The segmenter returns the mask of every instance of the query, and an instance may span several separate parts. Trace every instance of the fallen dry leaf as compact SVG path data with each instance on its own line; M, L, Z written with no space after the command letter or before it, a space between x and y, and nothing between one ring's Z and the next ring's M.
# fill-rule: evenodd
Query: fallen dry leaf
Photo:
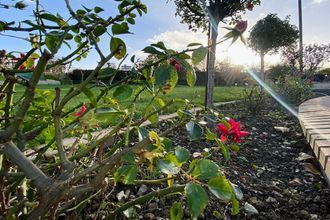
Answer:
M296 159L299 161L303 161L311 159L315 158L314 157L306 153L302 152L300 154L299 152L299 157Z
M305 170L315 175L321 175L320 171L311 163L304 163L304 166Z
M291 185L301 185L302 183L300 179L299 178L295 178L288 183Z

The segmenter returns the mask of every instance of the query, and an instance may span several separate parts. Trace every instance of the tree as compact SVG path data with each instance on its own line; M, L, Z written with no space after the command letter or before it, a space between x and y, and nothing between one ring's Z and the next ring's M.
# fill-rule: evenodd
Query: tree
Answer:
M253 27L250 34L248 41L249 46L260 55L261 61L261 76L263 80L265 79L264 68L264 58L267 53L272 52L276 52L282 47L291 45L295 43L299 36L297 28L289 23L289 19L282 20L275 14L269 14L264 18L258 21Z
M205 98L205 106L211 109L213 102L213 96L214 82L215 68L216 46L218 34L218 28L219 22L224 22L226 18L231 17L235 21L240 20L240 12L245 12L245 9L252 10L255 4L260 4L260 0L229 0L225 1L213 0L175 0L177 7L176 14L181 17L181 22L188 24L189 29L196 31L198 29L209 30L208 38L208 45L209 47L207 59L207 80Z
M0 86L0 219L52 219L65 218L72 219L81 218L85 204L100 203L89 207L89 214L95 218L115 219L127 209L133 210L138 205L154 199L178 193L186 197L184 206L189 208L192 219L197 219L204 211L208 203L208 191L224 202L231 203L232 214L238 214L239 200L243 197L236 185L230 183L221 171L217 161L204 157L193 159L188 149L184 147L176 146L170 138L170 134L184 128L191 140L206 139L217 144L225 159L230 160L229 146L249 133L239 130L240 123L230 119L225 126L225 118L215 111L202 111L194 114L188 110L195 105L189 101L175 98L169 100L163 97L171 92L177 84L179 74L183 74L189 86L193 86L196 80L194 69L189 63L205 59L197 49L188 49L178 52L168 48L162 41L143 48L145 53L154 55L155 61L141 67L137 66L135 56L129 57L133 67L128 75L117 81L111 80L106 84L101 80L109 77L113 79L120 72L115 69L103 66L115 59L122 63L128 55L125 42L121 39L123 34L129 34L137 16L147 13L147 7L139 0L117 0L112 2L112 14L98 5L73 9L70 0L64 0L65 9L49 8L46 1L41 4L38 0L28 7L32 19L13 23L9 20L0 20L0 33L8 32L18 40L28 40L29 51L22 52L0 51L0 72L5 81ZM71 87L67 90L58 87L44 91L37 90L37 84L45 71L63 64L82 59L92 50L99 54L94 68L83 78L81 83ZM160 186L155 191L151 190L147 193L124 203L112 200L110 194L123 184L128 185L150 184ZM143 127L145 123L158 124L160 114L174 104L178 112L177 121L171 123L162 130ZM222 133L221 138L201 122L207 116L222 123L218 124L218 130ZM14 10L23 8L21 1L9 1L10 5L0 4L0 10ZM171 210L179 219L183 212L182 203L175 203ZM19 80L17 73L32 73L31 79L23 82ZM137 107L140 97L148 100L148 104L142 110ZM108 40L108 48L101 48L98 43L103 40ZM15 87L19 83L24 92L20 94L15 92ZM53 62L49 61L63 51L63 57ZM102 133L92 133L100 127L104 128ZM64 141L64 137L70 137L69 143ZM84 102L79 103L80 97L85 97ZM68 50L64 47L69 45L72 49ZM188 52L193 52L193 57L189 56ZM145 173L145 167L151 168ZM228 122L232 128L227 127Z
M308 75L312 75L316 73L319 69L321 67L328 61L330 60L330 44L312 44L304 47L303 54L303 67L304 73ZM294 45L290 47L283 48L281 52L281 57L284 62L293 67L297 68L297 67L299 60L299 50L296 45Z

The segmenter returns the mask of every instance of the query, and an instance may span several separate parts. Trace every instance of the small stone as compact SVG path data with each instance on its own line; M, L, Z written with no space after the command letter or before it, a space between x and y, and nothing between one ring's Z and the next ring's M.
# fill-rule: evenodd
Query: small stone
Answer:
M126 193L125 195L124 191L120 191L116 196L118 200L119 201L120 201L124 198L127 198Z
M268 197L266 200L267 203L275 203L278 201L276 199L272 197Z
M253 132L254 131L259 130L255 127L252 127Z
M286 141L282 143L285 145L290 145L292 144Z
M283 195L275 191L273 191L273 194L277 196L283 198L281 197L285 197Z
M244 206L244 209L247 213L252 214L259 214L258 210L252 205L247 202L246 202Z
M310 216L310 215L306 210L302 210L298 213L305 218L309 218Z
M158 208L157 203L151 203L148 205L148 209L157 209Z
M142 184L137 193L137 195L143 195L146 191L147 193L148 187L147 186L143 184L143 186Z
M319 195L317 196L313 199L313 203L314 201L316 203L321 201L321 199Z
M316 214L310 214L310 219L319 219L318 215Z
M256 204L258 201L257 197L251 197L247 200L252 204Z
M154 219L155 217L156 216L152 213L146 213L144 216L145 219Z

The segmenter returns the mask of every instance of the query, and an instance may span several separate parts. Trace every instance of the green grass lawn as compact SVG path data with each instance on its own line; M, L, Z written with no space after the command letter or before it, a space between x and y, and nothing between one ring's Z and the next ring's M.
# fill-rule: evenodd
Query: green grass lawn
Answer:
M164 95L160 95L160 98L167 101L176 98L187 99L197 104L203 104L204 100L204 92L205 88L200 86L193 87L183 86L177 86L170 94ZM241 99L243 87L216 87L214 93L214 102L223 102ZM38 85L37 89L42 91L46 90L55 91L55 87L61 87L61 94L66 94L72 86L70 85ZM80 94L72 100L67 104L66 109L68 109L84 102L86 103L89 102L88 98L84 94ZM137 103L137 107L139 110L143 110L150 100L150 95L147 93L143 93ZM16 101L23 95L24 91L24 87L20 86L17 86L14 101ZM166 112L174 112L176 109L175 105ZM96 95L100 92L96 87L92 90ZM112 91L108 95L110 98L112 95ZM129 101L125 101L123 104L129 103Z

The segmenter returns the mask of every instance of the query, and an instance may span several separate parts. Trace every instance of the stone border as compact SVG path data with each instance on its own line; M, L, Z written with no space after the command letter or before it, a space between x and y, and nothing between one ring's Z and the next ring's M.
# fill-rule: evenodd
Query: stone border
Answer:
M330 187L330 96L325 96L323 97L315 98L302 103L299 107L298 117L305 136L307 140L310 144L313 151L321 166L322 171L326 178Z

